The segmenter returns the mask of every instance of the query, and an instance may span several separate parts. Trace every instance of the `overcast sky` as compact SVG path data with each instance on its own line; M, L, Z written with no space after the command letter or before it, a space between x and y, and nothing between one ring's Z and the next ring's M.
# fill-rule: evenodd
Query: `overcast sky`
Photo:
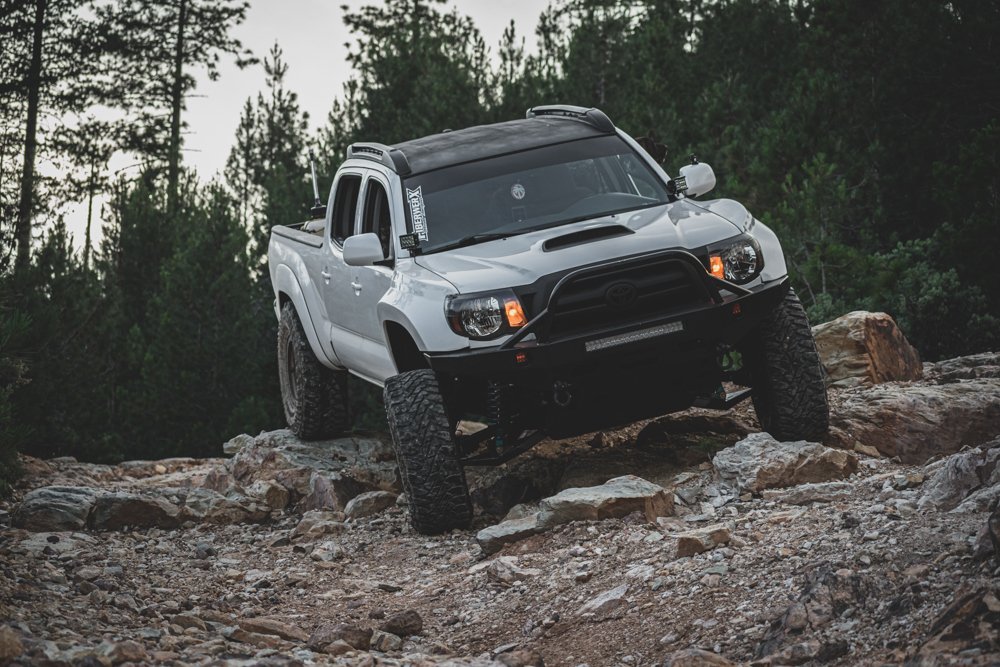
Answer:
M345 44L354 40L343 23L341 6L346 4L352 8L376 3L371 0L252 0L246 21L234 30L234 34L262 60L276 40L281 47L288 67L285 86L298 94L301 108L309 114L312 129L324 122L334 99L340 95L343 83L350 77ZM261 64L240 71L229 60L220 64L220 78L213 82L202 76L187 103L184 163L196 170L204 181L222 171L232 144L244 102L265 87L265 76ZM520 34L525 37L527 50L532 51L535 45L534 31L539 14L549 4L547 0L449 0L449 4L473 19L494 54L505 26L513 19ZM70 213L68 223L77 245L82 245L86 216L81 207ZM113 161L109 168L116 170L128 166L129 161L122 156ZM96 245L100 238L99 224L93 230ZM95 217L100 213L95 206Z

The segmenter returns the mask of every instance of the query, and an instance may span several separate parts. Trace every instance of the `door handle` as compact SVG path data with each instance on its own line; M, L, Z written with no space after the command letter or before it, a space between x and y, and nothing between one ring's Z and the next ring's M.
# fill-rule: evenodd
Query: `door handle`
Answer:
M360 294L362 288L362 284L358 282L352 280L351 285L354 290L356 295Z
M324 279L328 284L331 278L331 274L327 271L325 269L321 271L321 275Z

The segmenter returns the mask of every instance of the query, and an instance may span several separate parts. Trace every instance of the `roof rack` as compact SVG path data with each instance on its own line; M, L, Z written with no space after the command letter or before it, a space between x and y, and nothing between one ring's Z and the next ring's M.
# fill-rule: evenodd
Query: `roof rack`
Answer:
M527 109L526 118L531 118L541 116L559 116L573 118L586 123L606 133L613 133L615 129L613 124L607 115L598 109L567 105L544 105Z
M347 148L347 159L356 158L373 160L380 163L401 175L409 174L411 170L405 156L401 151L379 143L354 143Z

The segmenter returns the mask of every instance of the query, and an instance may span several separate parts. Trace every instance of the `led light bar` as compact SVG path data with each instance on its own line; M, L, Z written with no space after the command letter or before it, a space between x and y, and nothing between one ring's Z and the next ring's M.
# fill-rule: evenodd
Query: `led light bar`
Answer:
M585 343L586 352L591 352L640 341L684 330L683 323L678 321L666 324L589 341Z

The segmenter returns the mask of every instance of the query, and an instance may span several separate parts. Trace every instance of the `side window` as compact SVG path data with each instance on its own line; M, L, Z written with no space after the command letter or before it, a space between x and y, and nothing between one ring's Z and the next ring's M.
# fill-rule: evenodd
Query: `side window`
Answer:
M345 174L340 179L335 193L331 235L334 240L341 244L348 237L354 234L354 224L361 181L361 175Z
M392 227L389 199L383 185L375 179L369 179L365 196L365 202L362 220L362 233L376 233L382 245L383 257L390 257Z

